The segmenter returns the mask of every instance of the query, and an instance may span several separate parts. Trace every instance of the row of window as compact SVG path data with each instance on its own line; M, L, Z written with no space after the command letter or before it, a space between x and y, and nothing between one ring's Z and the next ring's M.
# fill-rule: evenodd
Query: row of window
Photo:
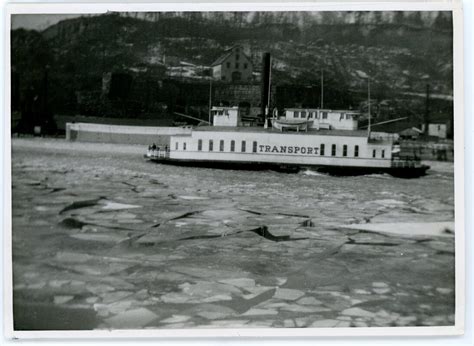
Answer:
M314 111L307 111L309 112L303 111L294 111L293 113L293 117L296 118L304 118L304 119L308 116L309 119L320 119L318 112ZM351 119L351 115L349 114L341 114L340 116L340 120L344 119ZM327 119L328 117L328 112L321 112L321 119Z
M240 68L240 63L238 62L235 63L235 68L238 69ZM231 68L231 62L227 62L226 65L227 68ZM244 69L247 69L248 67L248 63L244 63L243 66Z
M216 110L218 111L214 111L212 112L216 115L229 115L229 114L228 110Z
M208 145L208 150L210 151L214 151L214 142L213 140L209 140ZM235 152L235 141L231 139L230 144L230 150L231 152ZM252 152L256 153L257 151L257 142L253 140L252 145ZM241 152L246 152L246 141L241 141ZM224 151L224 140L220 140L219 143L219 151ZM199 139L198 142L198 151L202 151L203 143L201 139ZM178 142L176 142L176 149L178 149ZM186 150L184 144L183 149L184 150Z
M325 156L325 144L320 144L319 151L320 156ZM337 150L336 144L331 144L331 156L336 156ZM343 157L348 157L348 145L343 145L342 152ZM353 152L353 157L359 157L359 146L355 144ZM209 139L208 144L208 151L214 151L214 141ZM255 140L252 143L252 152L255 153L257 152L258 144ZM235 141L231 139L230 144L230 152L235 152ZM219 140L219 151L224 152L224 140ZM246 152L246 141L241 141L241 148L240 152ZM203 140L199 139L198 142L198 151L203 151ZM372 157L375 158L377 157L377 150L373 149L372 153ZM381 158L385 158L385 150L381 150ZM178 150L179 148L179 144L177 141L175 144L175 149ZM183 150L186 150L186 142L183 142Z
M319 115L318 112L314 111L307 112L305 111L294 111L293 113L293 117L296 118L304 118L304 120L307 116L308 114L308 118L310 118L319 119ZM327 119L328 117L328 113L326 112L322 112L322 119Z

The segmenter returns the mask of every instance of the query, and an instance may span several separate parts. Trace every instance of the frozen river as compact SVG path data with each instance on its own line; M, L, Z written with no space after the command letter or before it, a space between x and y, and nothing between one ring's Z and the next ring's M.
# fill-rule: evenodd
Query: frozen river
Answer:
M406 180L384 175L333 177L309 171L293 174L188 168L153 164L142 159L145 148L110 144L74 143L51 139L14 139L12 143L13 234L15 322L18 329L165 328L210 327L354 327L429 325L452 325L454 309L454 239L451 228L445 226L435 234L428 231L412 236L378 232L376 224L406 224L395 229L401 234L414 223L451 224L454 219L453 164L433 162L428 176L417 179ZM349 224L362 230L346 228Z

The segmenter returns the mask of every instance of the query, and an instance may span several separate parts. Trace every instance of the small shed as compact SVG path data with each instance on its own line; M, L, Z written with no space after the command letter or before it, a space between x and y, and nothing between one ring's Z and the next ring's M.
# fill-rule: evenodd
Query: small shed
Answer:
M418 138L422 132L422 131L414 127L410 128L408 128L401 131L399 133L400 138L405 139L418 139Z

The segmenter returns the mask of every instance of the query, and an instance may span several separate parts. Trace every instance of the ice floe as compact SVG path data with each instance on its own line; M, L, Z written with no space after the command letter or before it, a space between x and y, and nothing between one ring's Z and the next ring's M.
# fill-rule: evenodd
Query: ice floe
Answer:
M394 235L411 237L422 236L453 237L454 228L454 222L446 221L448 222L437 222L415 223L373 223L365 224L343 225L340 226L344 228L376 232L394 234Z
M105 210L120 210L137 208L141 208L141 206L137 205L126 204L109 201L105 201L103 204L102 209Z
M116 329L121 329L125 328L127 329L142 328L153 321L158 318L158 315L149 310L145 308L139 308L137 309L131 310L124 312L112 317L105 319L104 322L110 327Z

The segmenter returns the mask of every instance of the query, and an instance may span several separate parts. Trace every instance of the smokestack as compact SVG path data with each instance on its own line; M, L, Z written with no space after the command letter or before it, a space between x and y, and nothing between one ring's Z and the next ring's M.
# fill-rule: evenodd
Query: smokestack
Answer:
M271 73L271 58L270 53L266 52L268 53L264 53L262 61L263 70L262 73L262 77L261 100L261 112L263 121L266 121L268 114L266 114L266 109L270 102L270 91L271 85L270 87L271 79L270 81ZM270 112L269 108L267 112Z

